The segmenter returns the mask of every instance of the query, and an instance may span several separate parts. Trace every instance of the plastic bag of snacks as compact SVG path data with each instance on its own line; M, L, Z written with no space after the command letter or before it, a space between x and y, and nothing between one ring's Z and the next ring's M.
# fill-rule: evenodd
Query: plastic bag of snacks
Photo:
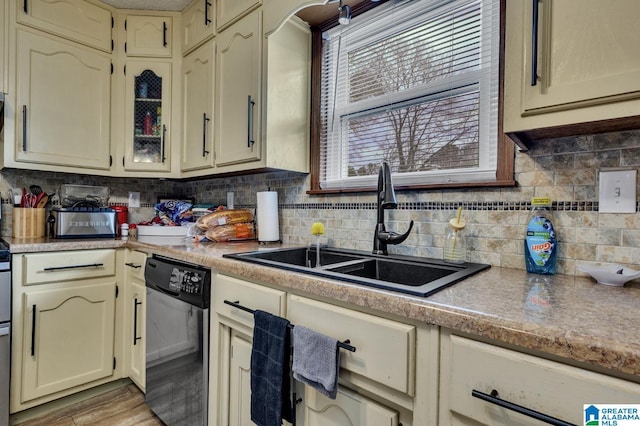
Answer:
M161 220L161 224L170 226L181 225L184 223L193 222L194 219L191 211L192 207L192 204L184 201L174 200L168 200L156 204L155 208L157 215Z

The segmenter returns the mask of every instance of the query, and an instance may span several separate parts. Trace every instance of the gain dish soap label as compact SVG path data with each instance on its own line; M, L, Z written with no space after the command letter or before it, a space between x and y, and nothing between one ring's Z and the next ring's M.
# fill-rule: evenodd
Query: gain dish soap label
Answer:
M540 274L551 274L555 273L555 267L557 256L557 245L556 236L552 221L551 206L550 198L534 198L532 201L532 209L528 219L525 242L525 259L527 271Z

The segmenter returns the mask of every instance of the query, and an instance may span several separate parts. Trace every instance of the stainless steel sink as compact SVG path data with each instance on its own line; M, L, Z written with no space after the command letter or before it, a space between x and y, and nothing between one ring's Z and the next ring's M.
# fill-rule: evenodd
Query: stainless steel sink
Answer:
M490 267L490 265L474 263L451 264L435 259L395 255L375 255L370 253L352 250L322 247L320 251L320 267L316 269L316 247L299 247L256 251L234 254L226 254L225 257L328 278L420 296L428 296L444 288L454 284L474 274Z

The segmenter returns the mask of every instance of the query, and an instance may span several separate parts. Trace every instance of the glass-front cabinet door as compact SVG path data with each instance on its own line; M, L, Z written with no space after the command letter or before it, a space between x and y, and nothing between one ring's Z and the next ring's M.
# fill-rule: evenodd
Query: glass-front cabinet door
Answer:
M169 152L169 138L171 78L171 63L127 62L126 77L126 90L125 153L123 162L125 170L136 171L170 171Z

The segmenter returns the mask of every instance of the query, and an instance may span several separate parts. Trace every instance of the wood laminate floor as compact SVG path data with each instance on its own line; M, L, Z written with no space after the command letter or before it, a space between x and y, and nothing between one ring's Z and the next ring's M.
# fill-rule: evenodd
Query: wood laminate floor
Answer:
M144 395L135 385L130 384L57 410L40 417L16 424L20 426L70 426L81 425L104 426L127 426L131 425L158 426L165 425L147 406L144 401Z

